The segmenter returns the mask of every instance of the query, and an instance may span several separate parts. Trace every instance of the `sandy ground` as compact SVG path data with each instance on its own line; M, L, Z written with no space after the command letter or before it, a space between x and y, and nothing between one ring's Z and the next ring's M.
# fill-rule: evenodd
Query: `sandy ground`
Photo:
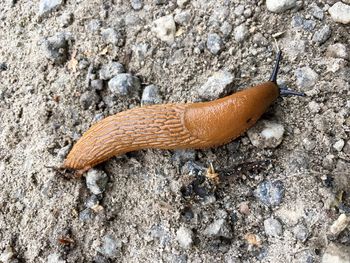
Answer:
M0 8L0 261L7 262L293 262L339 262L340 258L349 261L350 233L346 219L340 226L341 230L331 232L330 227L340 215L350 213L349 142L350 110L349 26L335 21L327 10L337 1L297 1L291 9L276 14L268 10L264 1L194 0L184 1L162 0L126 1L119 0L53 1L59 4L47 13L39 11L39 1L3 1ZM224 146L206 150L171 151L161 150L144 150L113 158L95 168L98 175L107 175L107 185L101 184L101 194L94 195L85 178L70 179L48 167L60 165L71 146L97 119L140 105L143 88L151 84L157 85L162 103L201 101L198 90L216 71L225 70L234 76L233 85L221 95L266 81L270 74L276 52L274 36L284 54L279 80L296 90L306 92L307 96L279 99L262 118L283 125L284 131L282 143L270 147L254 146L247 134ZM112 61L120 62L127 72L139 78L142 86L128 95L112 94L105 79L97 89L90 83L100 78L100 69ZM176 17L175 31L167 31L165 42L154 29L154 21L168 15ZM209 35L214 33L220 36L219 51L215 52L207 42ZM206 170L211 162L218 173L219 182L206 177ZM333 261L326 261L329 254L334 255Z

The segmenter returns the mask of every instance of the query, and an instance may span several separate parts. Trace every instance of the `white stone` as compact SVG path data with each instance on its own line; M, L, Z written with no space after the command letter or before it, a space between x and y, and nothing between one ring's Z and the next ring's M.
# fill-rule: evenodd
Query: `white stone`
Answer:
M284 132L284 128L281 124L274 122L265 120L261 120L263 121L260 121L252 128L247 132L249 138L251 142L255 147L264 148L274 148L278 146L282 141Z
M60 255L56 253L52 253L54 254L50 254L47 259L47 263L64 263L66 262L65 260L61 260L60 257Z
M267 0L266 3L267 9L272 12L275 13L280 13L292 8L296 6L296 0Z
M183 8L187 3L188 5L189 0L177 0L177 5L181 8Z
M62 6L63 0L41 0L39 4L39 15L43 15L52 11L56 8L58 8L61 4Z
M350 218L345 215L346 214L341 214L335 222L334 220L334 222L330 228L330 231L333 235L338 236L348 225L350 221Z
M333 148L339 152L343 149L345 143L343 139L338 140L335 144L334 142Z
M176 236L176 238L182 248L187 249L191 247L193 242L192 235L193 237L193 234L191 230L185 227L181 226L177 231Z
M153 22L151 30L154 34L155 33L158 38L163 41L170 45L174 42L175 38L175 36L176 28L174 19L172 15L169 15L161 17Z
M336 22L344 24L349 24L350 22L350 6L343 3L339 1L340 2L335 3L328 11L330 14L332 19Z
M197 91L200 97L204 99L211 100L216 99L222 95L226 92L228 88L230 88L233 83L234 77L230 72L223 70L213 74L211 77L209 77L206 83L200 87L199 87Z
M332 243L330 244L329 244L324 254L323 254L321 262L324 263L350 263L350 247L345 246L337 244Z

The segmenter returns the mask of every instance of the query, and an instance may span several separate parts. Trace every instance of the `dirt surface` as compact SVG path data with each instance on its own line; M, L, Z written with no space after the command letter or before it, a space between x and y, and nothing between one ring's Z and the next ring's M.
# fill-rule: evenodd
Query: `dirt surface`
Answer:
M347 252L350 245L350 230L345 225L344 230L332 234L330 227L340 215L350 213L350 140L350 84L349 51L350 25L335 22L327 11L336 1L297 1L291 9L278 13L269 12L264 1L193 0L185 1L141 1L103 0L67 1L40 15L39 1L11 1L2 3L0 9L0 261L7 262L289 262L320 262L330 243ZM266 81L271 73L276 50L276 42L284 54L279 79L295 90L306 92L307 96L279 99L262 118L284 126L283 142L270 148L253 146L247 134L228 144L214 149L180 151L144 150L113 158L97 167L97 173L106 173L108 180L107 185L101 187L101 193L93 195L84 178L70 179L48 166L59 166L72 145L97 119L140 105L143 88L151 83L158 86L162 103L201 101L198 90L215 72L226 70L234 76L233 85L222 93L227 93ZM91 82L100 78L99 70L113 60L121 63L126 71L141 79L141 87L126 95L112 93L104 79L102 89L93 88ZM163 41L154 29L154 21L167 15L175 16L185 11L175 24L174 41ZM216 53L207 42L209 35L215 33L221 38L220 50ZM206 170L212 162L218 178L209 179ZM236 30L243 24L247 29L242 40ZM315 18L315 4L321 11L323 18ZM338 54L343 47L346 55ZM87 203L93 199L92 206Z

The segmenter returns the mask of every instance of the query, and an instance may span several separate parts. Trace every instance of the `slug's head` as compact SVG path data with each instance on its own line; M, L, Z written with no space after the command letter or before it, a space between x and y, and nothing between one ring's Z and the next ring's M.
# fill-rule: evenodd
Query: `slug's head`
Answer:
M277 77L279 69L279 64L281 60L282 56L282 52L279 50L277 54L276 61L273 71L269 80L277 85ZM288 89L286 85L280 85L279 88L280 96L305 96L305 94L301 92L299 92L292 90Z

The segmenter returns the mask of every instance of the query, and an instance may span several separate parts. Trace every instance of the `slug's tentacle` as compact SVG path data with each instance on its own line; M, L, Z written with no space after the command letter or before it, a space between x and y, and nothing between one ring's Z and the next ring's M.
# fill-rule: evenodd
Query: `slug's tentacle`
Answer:
M277 54L276 59L275 65L274 67L270 78L269 81L276 83L277 79L277 77L279 69L279 64L282 58L282 51L279 50Z
M284 85L280 86L280 96L303 96L303 97L307 95L305 93L292 90L288 89L288 87Z

